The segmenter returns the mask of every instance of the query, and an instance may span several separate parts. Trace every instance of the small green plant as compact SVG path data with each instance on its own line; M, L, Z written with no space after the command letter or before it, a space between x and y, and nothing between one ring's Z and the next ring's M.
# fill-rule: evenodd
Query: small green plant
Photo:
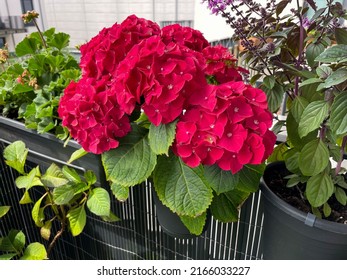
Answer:
M40 133L44 133L49 131L54 133L61 139L65 139L68 135L64 129L60 125L60 120L57 116L57 108L60 97L64 90L71 80L75 80L79 78L80 74L78 63L72 54L68 51L69 35L61 32L57 32L52 28L42 33L39 29L26 37L16 46L15 53L18 58L17 62L8 64L6 69L0 74L0 113L7 117L23 119L27 128L34 129ZM33 20L36 23L35 19L38 15L36 13L22 18L27 21ZM4 48L0 54L5 60L6 54Z
M5 148L4 153L5 163L16 170L20 174L15 181L17 187L25 191L19 203L24 204L33 203L32 213L32 218L38 228L39 227L42 238L48 241L47 255L48 257L54 245L58 239L66 230L70 231L73 236L79 235L83 230L86 224L87 219L86 208L91 212L105 220L110 222L119 221L118 217L111 212L109 193L104 189L95 185L97 179L95 175L92 171L85 171L81 177L76 170L65 165L61 168L54 163L49 166L45 173L41 173L39 166L33 168L28 172L25 171L25 166L28 150L22 141L16 141ZM54 222L58 223L60 229L56 232L52 232L52 226ZM35 192L31 191L35 188Z
M0 252L2 253L0 256L0 260L9 260L16 257L22 260L42 260L47 258L47 253L45 247L40 243L36 242L29 244L25 249L26 238L23 232L18 230L11 229L8 235L4 237L0 237ZM10 210L10 206L0 206L0 218L6 215L6 213Z

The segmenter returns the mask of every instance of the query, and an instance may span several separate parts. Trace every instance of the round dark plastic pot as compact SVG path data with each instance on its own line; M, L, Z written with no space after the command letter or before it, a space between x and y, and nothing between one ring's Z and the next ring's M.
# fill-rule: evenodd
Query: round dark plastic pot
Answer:
M264 214L263 233L263 259L279 260L290 259L298 260L303 259L315 260L322 259L347 259L347 225L333 222L317 218L314 214L303 212L293 207L281 199L271 191L267 184L269 182L270 174L277 169L285 169L285 164L282 162L276 162L268 165L262 178L261 184L261 188L263 199Z

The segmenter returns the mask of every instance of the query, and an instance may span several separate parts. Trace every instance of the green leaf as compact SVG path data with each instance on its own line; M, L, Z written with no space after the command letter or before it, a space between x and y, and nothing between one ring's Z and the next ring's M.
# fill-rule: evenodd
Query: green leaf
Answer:
M310 67L314 67L317 63L317 61L315 61L316 57L320 55L325 49L325 47L323 44L319 43L319 44L312 43L307 47L306 52L306 56L308 64Z
M246 165L238 172L239 176L239 182L237 185L237 189L242 191L249 192L254 192L258 190L261 177L262 176L265 169L265 164L260 164L258 165Z
M299 87L301 87L312 84L320 83L324 82L319 78L311 78L309 79L308 79L302 82Z
M151 124L148 137L150 146L153 152L158 155L163 154L169 155L168 154L169 148L172 144L174 140L175 136L177 120L168 124L161 124L158 126L153 125L155 124Z
M276 83L275 77L273 76L266 76L263 80L263 84L269 89L273 89Z
M31 198L28 190L26 190L23 195L19 202L21 204L28 204L33 202Z
M275 83L274 87L271 89L270 89L266 87L261 87L267 95L267 100L269 108L271 112L277 112L280 107L282 103L284 92L285 94L285 91L283 87L277 83Z
M43 227L41 227L40 232L41 237L48 241L50 239L51 233L52 221L48 220L50 221L46 221Z
M346 30L343 28L335 28L335 36L337 43L338 44L347 45L347 30Z
M83 205L73 209L72 209L68 212L67 217L69 221L70 229L73 236L76 236L80 234L83 230L86 224L86 213L84 207L84 205Z
M43 176L42 174L41 180L44 185L48 187L53 187L51 188L59 187L65 185L69 183L69 181L64 175L64 174L60 168L54 162L47 170L45 174Z
M321 206L328 201L328 200L332 195L334 191L334 185L332 180L330 176L325 172L321 172L321 173L315 175L310 178L307 182L306 192L306 196L309 202L313 207L317 207Z
M298 173L300 172L299 165L299 160L300 154L295 148L288 150L284 155L285 164L287 169L291 172L294 173Z
M303 175L308 176L313 176L317 175L323 171L327 166L329 162L329 151L323 141L319 139L315 139L305 145L301 151L299 158L299 167Z
M27 158L28 150L25 146L24 142L20 141L15 141L4 149L4 156L6 164L18 171L21 174L25 174L24 170L24 166Z
M289 178L288 182L287 181L286 187L290 188L295 186L299 184L301 181L301 177L296 174L293 174L293 176ZM286 179L288 179L287 177L289 176L287 176Z
M117 200L120 200L118 201L123 202L127 200L129 196L129 187L125 186L125 187L118 184L113 183L112 185L111 183L111 189L113 193Z
M105 189L98 187L100 188L94 188L91 192L88 198L87 202L87 206L90 211L96 215L101 216L109 216L110 212L110 197L108 193Z
M64 185L53 189L53 200L55 204L60 205L68 204L73 198L75 194L75 190L74 186L70 185Z
M279 2L276 6L276 15L279 16L290 2L292 1L289 0L283 0Z
M295 119L297 123L299 123L302 115L305 109L309 103L304 97L299 96L297 97L296 97L292 104L291 109L291 113Z
M76 184L81 182L82 181L80 176L75 169L69 168L70 167L66 166L67 165L63 166L62 171L65 177L71 182Z
M154 170L156 163L156 155L150 147L147 137L147 130L133 124L132 130L129 134L121 139L119 147L102 154L102 161L105 171L107 179L113 183L119 184L125 186L133 186L142 182L148 178Z
M47 259L47 253L45 247L41 243L35 242L30 244L29 244L25 250L23 256L19 259L24 260L43 260Z
M17 187L20 189L25 188L23 189L29 190L31 187L36 186L44 186L38 177L39 175L40 177L40 171L38 165L37 167L32 169L29 173L28 175L20 176L16 178L15 182Z
M319 77L320 78L325 80L327 78L333 73L333 71L329 66L323 65L319 65L321 66L317 67L316 72Z
M0 206L0 218L6 215L6 213L10 210L11 206Z
M204 177L204 172L203 167L191 168L184 164L181 159L171 154L170 157L163 156L159 157L157 167L154 172L153 177L155 189L161 202L165 205L173 212L181 216L197 217L206 211L212 200L212 191Z
M329 76L327 78L325 82L325 88L329 88L335 85L341 84L347 80L347 69L343 68L339 68Z
M335 196L338 202L342 204L344 206L346 206L347 202L347 196L345 190L339 187L336 187L335 192Z
M122 220L117 216L111 211L110 210L110 214L107 216L101 216L102 219L107 222L116 222Z
M330 215L332 210L329 204L328 203L324 203L323 208L323 212L325 217L331 216Z
M213 217L222 222L234 222L238 221L239 210L244 202L249 196L250 193L236 190L232 190L234 191L227 192L214 197L210 208L212 213Z
M0 255L0 260L10 260L18 254L16 253L10 253L6 254Z
M82 148L79 149L72 153L72 154L69 159L67 163L70 164L74 161L82 157L87 154L89 153L87 152Z
M68 34L60 32L53 35L52 39L49 41L49 45L58 48L60 50L68 46L69 45L69 41L70 37Z
M279 161L283 161L284 159L284 154L288 149L286 143L282 143L278 145L274 148L274 149L272 153L267 160L267 163Z
M225 171L221 169L216 165L206 166L208 165L204 166L204 172L206 180L216 193L219 194L233 190L237 185L239 181L239 173L233 174L229 171Z
M2 238L0 238L0 251L10 252L14 252L18 253L22 251L25 245L25 236L22 231L14 230L10 230L10 231L6 237Z
M33 87L30 86L25 84L20 84L20 83L15 85L12 91L15 94L22 94L27 93L33 91Z
M317 57L316 56L315 61L329 63L338 63L343 60L346 59L347 55L347 45L335 45L327 49Z
M327 102L325 101L316 101L309 103L306 107L303 112L299 123L298 130L299 135L301 138L307 135L311 132L315 130L320 127L321 124L328 115L329 111L329 106Z
M16 45L15 51L17 56L22 56L31 54L35 54L37 47L38 42L35 38L31 38L25 37L21 42Z
M88 184L92 185L96 183L97 179L97 178L94 172L90 170L87 170L84 174L85 179L88 183Z
M44 214L43 210L44 210L41 206L42 201L45 196L44 194L34 205L34 206L32 210L32 218L34 221L37 227L41 227L45 224L43 222L44 218Z
M334 134L338 136L342 136L346 134L347 132L347 92L342 92L337 95L334 100L331 108L331 112L330 125L332 130Z
M186 227L189 231L190 233L198 236L201 235L205 225L206 221L206 212L204 212L204 213L196 217L182 216L180 216L180 218L182 222Z

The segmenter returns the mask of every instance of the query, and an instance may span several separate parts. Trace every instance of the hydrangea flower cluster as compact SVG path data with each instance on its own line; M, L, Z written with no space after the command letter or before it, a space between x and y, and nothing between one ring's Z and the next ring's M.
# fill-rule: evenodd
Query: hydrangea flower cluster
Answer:
M77 82L72 82L66 89L59 106L59 114L72 137L78 141L86 151L99 154L119 146L119 139L131 132L130 117L136 112L144 112L151 123L157 126L167 124L177 120L176 135L172 148L174 153L181 158L189 167L195 167L201 164L211 165L216 163L221 168L236 173L246 164L258 164L265 160L272 151L275 141L275 136L269 129L272 124L272 116L267 107L266 95L262 91L244 83L242 75L246 70L236 66L236 60L225 47L210 45L199 31L175 24L160 29L158 25L150 21L132 15L120 24L104 29L89 42L81 47L81 58L82 78Z

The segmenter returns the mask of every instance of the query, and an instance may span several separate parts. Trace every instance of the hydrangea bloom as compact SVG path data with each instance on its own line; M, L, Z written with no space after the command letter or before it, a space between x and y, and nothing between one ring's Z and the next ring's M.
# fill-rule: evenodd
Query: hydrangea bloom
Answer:
M104 29L81 48L82 57L80 65L82 69L82 78L77 82L72 82L66 89L60 103L58 112L63 121L63 125L69 129L71 136L77 140L86 151L98 154L118 147L120 139L131 131L130 118L133 113L141 111L147 116L149 121L156 126L168 124L177 120L175 139L171 150L189 166L195 167L201 164L210 165L216 164L222 169L236 173L246 164L258 164L264 161L272 151L276 137L269 129L272 124L272 114L268 111L266 96L264 92L243 82L243 74L248 72L244 69L236 66L236 60L225 47L219 46L211 47L200 32L188 27L183 27L177 24L165 27L161 30L155 23L132 15L123 22Z

